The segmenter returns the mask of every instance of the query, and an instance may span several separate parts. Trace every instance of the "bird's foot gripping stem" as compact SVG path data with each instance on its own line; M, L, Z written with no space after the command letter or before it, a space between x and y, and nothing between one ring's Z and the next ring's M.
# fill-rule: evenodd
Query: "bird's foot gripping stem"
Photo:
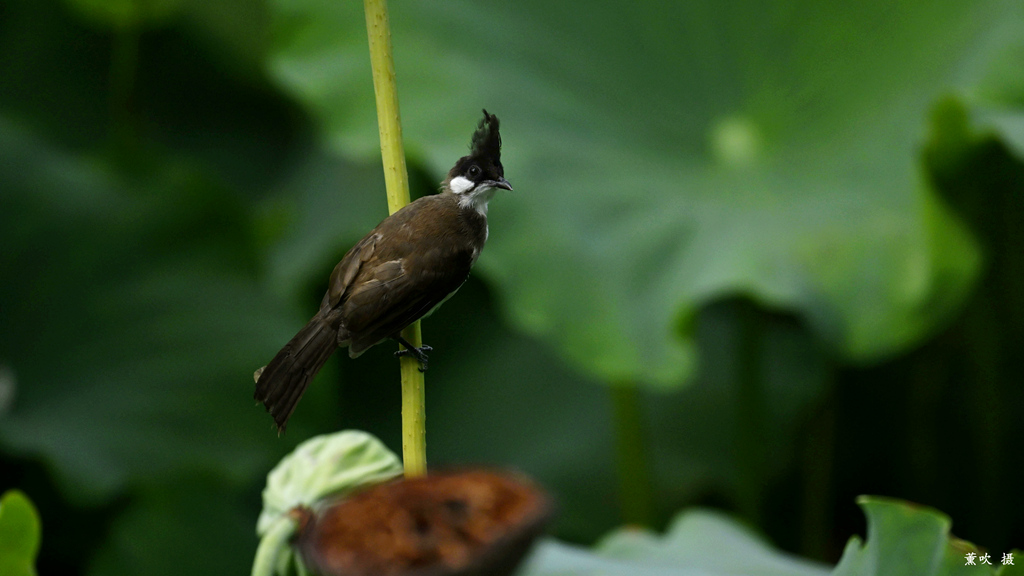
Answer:
M407 340L400 336L395 336L394 339L400 343L406 349L395 351L395 357L412 356L420 363L419 371L424 373L427 369L428 357L426 353L432 351L432 347L425 345L418 347L412 346Z

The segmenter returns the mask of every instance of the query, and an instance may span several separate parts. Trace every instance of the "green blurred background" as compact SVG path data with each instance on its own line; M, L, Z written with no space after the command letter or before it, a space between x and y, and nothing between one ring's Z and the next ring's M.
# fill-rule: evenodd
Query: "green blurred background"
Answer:
M1015 1L690 1L675 3L430 2L391 2L397 75L414 195L428 194L466 148L482 106L501 117L506 175L516 189L491 203L489 243L467 285L424 325L425 340L435 348L428 377L428 460L434 468L486 464L526 470L561 502L554 535L585 544L624 521L660 528L680 508L700 504L724 509L756 526L783 549L834 562L850 534L864 531L854 496L880 493L937 507L952 516L956 534L997 551L1024 544L1024 494L1020 489L1024 433L1024 6ZM399 450L399 372L386 343L352 362L341 354L318 376L281 439L252 397L252 375L315 311L331 269L347 248L386 215L361 2L321 0L0 0L0 489L21 488L36 502L44 522L40 574L227 574L247 571L256 546L254 528L265 473L294 445L316 433L360 427Z

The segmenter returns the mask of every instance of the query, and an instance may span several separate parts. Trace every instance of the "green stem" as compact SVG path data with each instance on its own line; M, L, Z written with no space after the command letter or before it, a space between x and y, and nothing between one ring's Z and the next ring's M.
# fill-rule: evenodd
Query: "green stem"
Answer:
M386 0L364 0L364 4L375 93L384 173L389 210L392 214L410 202L407 168L404 154L389 23ZM402 384L403 457L406 477L418 476L426 473L425 432L425 390L423 374L418 370L418 361L409 355L400 359ZM418 320L403 331L402 336L412 345L418 347L423 344Z
M281 557L286 556L290 559L293 553L288 543L295 533L296 526L294 521L288 515L282 515L271 527L266 533L262 535L258 546L251 573L252 576L273 576L281 563Z
M403 441L403 457L406 477L420 476L426 473L425 418L425 385L423 373L419 371L419 362L411 356L406 356L401 359ZM418 347L422 345L420 322L416 321L402 332L403 337L413 346Z
M623 519L627 524L653 526L653 508L652 485L643 428L643 418L640 403L640 395L635 383L622 383L611 387L611 391L616 435L616 450L620 497Z

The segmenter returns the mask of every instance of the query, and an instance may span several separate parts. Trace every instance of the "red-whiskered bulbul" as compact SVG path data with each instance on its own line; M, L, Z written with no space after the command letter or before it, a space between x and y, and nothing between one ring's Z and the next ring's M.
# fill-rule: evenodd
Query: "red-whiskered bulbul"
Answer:
M347 346L352 359L384 339L392 338L406 347L395 355L413 355L420 363L421 372L427 368L429 346L415 348L399 334L408 325L431 312L455 292L467 278L488 237L487 204L498 189L513 190L505 178L500 156L499 119L484 110L484 116L472 137L470 154L459 159L441 184L441 192L418 199L389 216L347 252L334 269L318 312L277 354L268 365L256 372L255 400L264 403L281 433L307 386L337 347Z

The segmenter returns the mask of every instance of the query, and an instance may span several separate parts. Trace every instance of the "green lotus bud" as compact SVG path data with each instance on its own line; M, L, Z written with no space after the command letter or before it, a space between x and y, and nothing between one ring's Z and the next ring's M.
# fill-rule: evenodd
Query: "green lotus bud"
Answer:
M360 489L384 482L402 474L403 468L400 459L373 435L359 431L343 431L334 434L317 436L302 443L269 473L263 495L264 506L257 523L257 533L261 538L252 570L253 576L285 575L294 556L288 544L303 516L303 512L322 500L340 498ZM305 573L305 568L297 562L298 573Z

